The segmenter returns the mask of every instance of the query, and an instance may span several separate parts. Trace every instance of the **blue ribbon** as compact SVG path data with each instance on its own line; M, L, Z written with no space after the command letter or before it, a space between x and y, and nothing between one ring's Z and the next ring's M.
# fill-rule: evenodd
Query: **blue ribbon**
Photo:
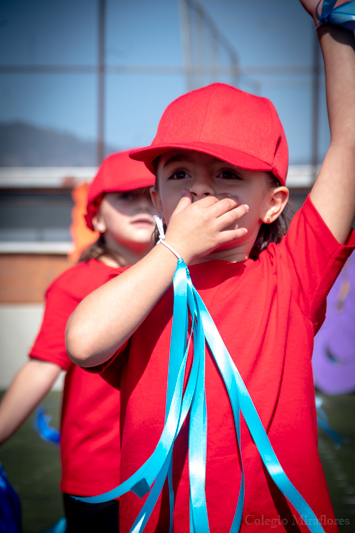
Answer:
M335 8L334 7L337 1L338 0L324 0L322 7L321 13L319 13L319 6L322 0L317 5L316 11L316 15L319 22L317 28L324 24L328 24L339 25L350 30L355 31L355 1L350 1L346 2L339 6Z
M37 431L42 439L46 441L54 444L59 445L60 439L60 435L59 431L49 425L52 418L50 415L46 415L43 407L38 408L36 413L36 417L34 421L34 426Z
M241 479L238 496L236 492L236 509L230 532L237 533L240 527L244 503L244 473L240 437L240 412L244 418L266 468L275 483L301 516L307 516L308 528L313 533L325 532L315 514L288 478L278 460L245 385L204 303L193 285L186 265L180 257L173 280L174 292L174 304L168 374L165 425L158 443L152 455L131 477L114 489L98 496L83 498L74 497L84 502L93 503L105 502L118 497L131 490L140 497L148 493L148 497L131 529L131 533L137 533L143 530L152 512L166 480L168 478L170 505L170 533L173 528L173 518L174 496L172 485L172 458L174 442L190 411L189 443L190 513L190 533L209 533L209 528L205 489L207 430L207 418L205 388L205 371L206 341L227 390L232 409L241 460ZM188 350L193 336L193 360L185 391L183 389ZM191 327L189 332L188 323L189 315L191 319Z

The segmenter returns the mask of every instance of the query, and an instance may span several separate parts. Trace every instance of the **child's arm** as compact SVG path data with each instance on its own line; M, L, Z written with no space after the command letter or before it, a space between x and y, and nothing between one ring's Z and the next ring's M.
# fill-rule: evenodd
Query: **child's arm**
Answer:
M355 40L353 32L342 27L328 24L317 29L324 60L326 85L327 103L331 137L331 142L323 163L318 177L311 192L311 198L318 211L337 240L342 243L346 241L355 216ZM300 0L304 7L315 18L315 11L318 0Z
M173 253L163 245L158 245L141 260L133 266L89 295L80 303L71 316L67 325L66 346L69 357L79 366L88 367L100 365L112 357L138 327L171 284L177 264L177 259ZM248 207L240 204L233 198L218 198L210 196L191 204L191 196L187 192L180 201L170 220L165 240L182 256L186 264L190 264L194 259L204 256L221 244L245 235L246 230L242 227L238 229L222 231L246 214Z
M11 383L0 404L0 445L10 438L40 403L50 390L62 370L58 365L37 359L30 359L18 372Z

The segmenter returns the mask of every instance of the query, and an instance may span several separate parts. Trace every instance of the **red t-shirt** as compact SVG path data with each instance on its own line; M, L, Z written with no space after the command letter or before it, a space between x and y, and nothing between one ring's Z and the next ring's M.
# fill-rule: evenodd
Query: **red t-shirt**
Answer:
M317 449L317 425L311 364L313 337L325 318L325 298L346 259L355 245L355 235L351 236L347 246L340 245L331 234L308 198L302 209L294 216L287 235L279 245L270 244L257 261L231 263L220 261L207 262L188 267L192 280L211 314L228 349L248 389L284 471L320 519L326 531L337 531L334 517ZM163 296L130 340L128 357L123 366L121 380L121 482L132 474L152 455L164 425L167 377L173 303L172 287ZM211 532L229 533L235 511L240 480L240 468L231 408L222 380L208 352L206 358L207 444L206 498ZM242 420L242 452L245 471L246 495L241 531L248 533L273 530L279 531L296 524L287 503L266 472L246 425ZM184 426L175 444L173 459L173 478L175 494L174 532L185 533L189 530L189 486L187 452L187 430ZM129 531L145 500L130 492L120 498L120 532L125 533ZM169 517L168 494L166 486L144 531L168 531ZM301 531L309 530L299 525Z
M91 374L73 364L66 353L65 344L65 331L67 320L78 304L83 298L107 281L113 270L116 274L120 270L111 268L97 260L90 260L79 264L69 269L56 279L46 292L46 304L42 325L30 353L31 357L54 363L67 371L64 384L61 423L61 453L62 471L61 490L66 493L82 496L93 496L110 490L119 484L120 440L119 421L120 393L116 386L112 385L110 373L105 374L105 379L97 374Z

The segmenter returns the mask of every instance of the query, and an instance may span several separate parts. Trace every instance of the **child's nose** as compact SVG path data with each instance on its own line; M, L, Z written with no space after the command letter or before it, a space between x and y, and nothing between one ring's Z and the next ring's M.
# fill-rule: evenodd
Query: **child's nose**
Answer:
M206 196L215 194L214 188L212 186L208 179L201 177L203 178L197 179L195 179L189 188L189 193L190 191L191 195L197 199L201 198Z
M142 197L141 197L137 203L137 206L138 210L143 211L149 211L149 212L154 210L154 207L150 197L146 196Z

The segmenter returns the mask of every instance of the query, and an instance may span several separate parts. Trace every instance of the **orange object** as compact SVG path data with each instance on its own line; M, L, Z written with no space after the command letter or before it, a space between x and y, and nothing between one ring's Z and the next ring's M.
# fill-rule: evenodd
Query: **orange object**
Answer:
M86 214L87 200L89 184L87 182L83 182L72 189L72 196L74 203L74 207L72 210L72 222L70 226L70 233L71 233L73 249L68 255L71 262L76 263L78 260L82 251L98 239L100 233L91 230L87 227L84 216Z

